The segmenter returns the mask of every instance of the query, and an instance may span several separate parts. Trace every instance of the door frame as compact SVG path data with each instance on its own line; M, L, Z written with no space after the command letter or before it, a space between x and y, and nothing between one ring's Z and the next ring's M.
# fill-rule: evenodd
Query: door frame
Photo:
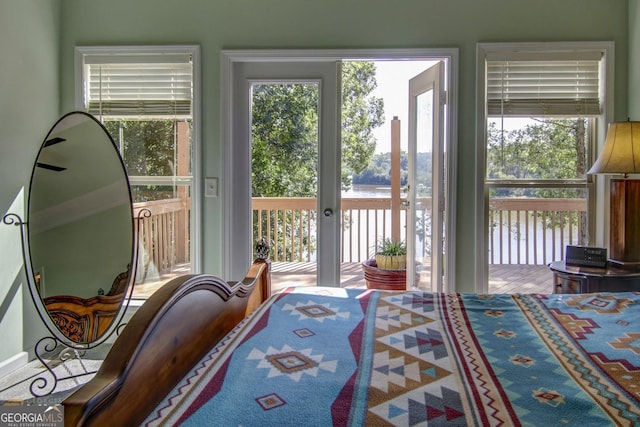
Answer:
M238 280L246 271L247 266L253 261L250 249L253 245L252 239L250 203L250 189L245 197L237 197L251 188L248 183L249 174L239 168L237 158L248 154L234 149L233 143L234 135L232 116L234 109L234 85L238 83L233 75L234 66L239 63L248 62L285 62L363 60L401 60L405 59L444 60L446 68L445 78L448 84L448 102L445 106L449 120L443 132L448 136L445 140L447 156L447 189L446 206L448 230L445 240L448 255L446 265L447 283L455 283L455 249L456 201L452 189L456 189L457 157L457 109L458 87L458 48L435 48L433 49L376 49L296 50L222 50L220 58L221 108L220 141L222 172L220 191L222 218L222 244L221 248L222 268L222 277L227 280Z

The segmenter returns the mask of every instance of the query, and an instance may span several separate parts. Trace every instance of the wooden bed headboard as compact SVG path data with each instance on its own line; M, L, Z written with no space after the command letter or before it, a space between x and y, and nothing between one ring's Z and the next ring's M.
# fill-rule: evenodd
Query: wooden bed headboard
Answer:
M62 402L64 406L65 426L139 425L157 405L204 355L237 324L267 298L270 292L270 262L259 258L251 266L245 278L239 282L226 282L213 275L186 275L173 279L153 294L137 311L116 340L96 375L88 382Z
M43 302L49 315L60 331L71 340L78 343L92 343L103 335L111 325L118 313L125 297L130 274L130 267L127 270L119 274L114 280L108 293L87 298L71 295L56 295L43 298Z
M43 302L52 320L64 335L71 340L78 343L92 343L106 332L117 314L124 298L123 294L107 296L101 295L89 298L83 298L72 295L60 295L43 298Z

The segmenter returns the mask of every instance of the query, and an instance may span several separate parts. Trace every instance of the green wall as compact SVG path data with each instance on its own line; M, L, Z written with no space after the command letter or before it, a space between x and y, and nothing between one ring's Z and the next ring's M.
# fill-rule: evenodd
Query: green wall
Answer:
M119 45L198 44L202 50L202 143L200 156L203 176L221 176L219 57L221 49L290 48L400 48L457 47L460 53L459 86L457 209L457 290L473 290L475 251L475 138L476 42L577 41L612 41L616 42L615 120L624 120L629 113L640 114L640 59L636 57L628 64L628 53L640 49L640 14L638 0L445 0L138 0L1 0L0 5L0 51L4 60L0 72L0 136L2 181L0 185L0 212L7 212L22 188L27 186L32 162L43 137L59 115L74 110L74 66L73 48L78 45ZM213 273L220 272L222 231L220 198L202 198L203 271ZM7 251L15 251L15 242L0 235L3 240L0 259L0 337L22 322L13 311L14 303L6 294L16 281L20 267L11 262L6 266ZM0 361L17 351L13 345L0 347ZM636 96L627 97L628 86Z
M58 118L60 97L59 81L60 1L22 0L1 0L0 5L0 52L2 56L0 72L0 169L2 178L0 182L0 215L11 212L24 216L24 206L33 162L40 146L49 129ZM19 228L0 223L0 363L24 350L30 349L43 331L27 289L23 271Z
M458 177L457 192L457 283L460 290L473 290L474 234L475 188L475 134L476 42L568 41L613 40L616 44L616 118L626 117L627 45L627 0L540 0L536 1L488 0L404 0L391 2L386 0L241 0L229 1L191 0L160 1L154 0L113 0L109 1L65 0L63 4L62 73L62 107L68 110L73 108L73 49L74 45L129 44L200 44L202 49L202 168L203 176L221 176L219 59L220 49L263 48L377 48L456 47L460 50ZM203 199L203 231L204 271L216 273L221 270L220 244L222 235L220 199Z

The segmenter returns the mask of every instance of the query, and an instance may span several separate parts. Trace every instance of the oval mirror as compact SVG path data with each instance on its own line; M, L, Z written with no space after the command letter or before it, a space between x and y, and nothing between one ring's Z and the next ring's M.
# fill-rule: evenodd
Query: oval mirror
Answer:
M28 199L27 230L32 278L31 283L40 298L36 305L43 319L49 316L56 328L45 322L52 333L62 341L85 344L101 341L115 324L127 293L133 255L134 227L131 194L125 169L117 148L108 132L93 116L82 112L73 112L62 117L52 128L42 144L33 169Z

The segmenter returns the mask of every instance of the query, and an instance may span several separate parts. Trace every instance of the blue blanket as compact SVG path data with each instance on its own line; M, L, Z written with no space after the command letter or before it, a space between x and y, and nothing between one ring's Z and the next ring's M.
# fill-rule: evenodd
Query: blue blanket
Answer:
M503 295L447 294L320 288L298 288L275 295L220 343L184 379L147 419L147 425L285 426L440 425L539 425L544 426L577 425L583 426L640 425L640 293L561 295Z

